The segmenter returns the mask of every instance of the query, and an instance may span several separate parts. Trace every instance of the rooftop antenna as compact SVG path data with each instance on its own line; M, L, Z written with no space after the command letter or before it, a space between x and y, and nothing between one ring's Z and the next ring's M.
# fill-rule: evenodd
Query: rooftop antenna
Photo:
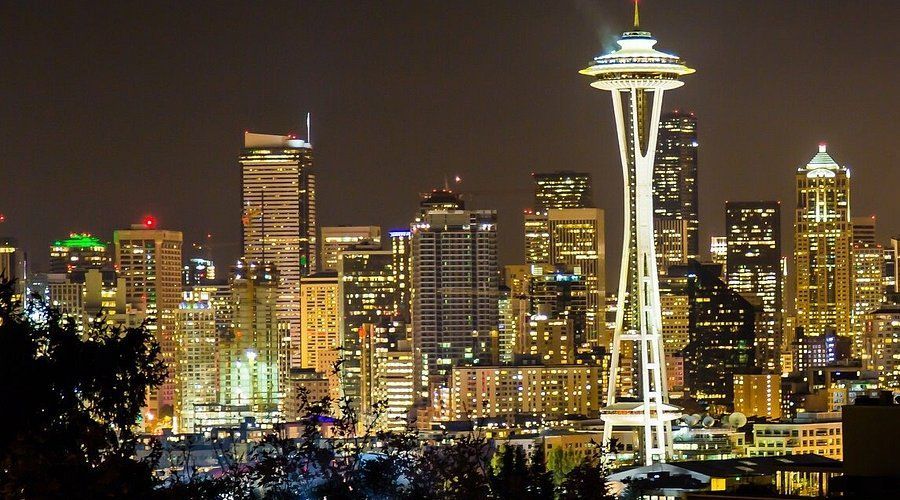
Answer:
M307 114L306 120L307 134L307 138L306 142L310 144L311 144L311 114L309 111Z
M444 190L446 191L450 191L448 179L445 173L444 178Z
M639 0L634 0L634 29L638 29L640 24L639 13L639 8L638 6Z

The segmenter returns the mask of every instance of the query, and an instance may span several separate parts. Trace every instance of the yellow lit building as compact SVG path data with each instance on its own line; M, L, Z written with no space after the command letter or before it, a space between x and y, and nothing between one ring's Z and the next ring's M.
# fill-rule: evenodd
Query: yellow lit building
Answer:
M381 245L381 228L377 226L322 226L321 231L320 243L321 249L320 261L322 271L338 271L338 257L339 253L361 242L369 242L377 245Z
M853 358L862 359L865 365L867 354L865 343L867 314L879 308L885 298L884 290L882 282L884 270L884 252L882 246L869 243L855 243L852 249L853 313L852 352Z
M841 167L827 152L826 145L821 144L818 152L807 165L799 168L796 175L796 188L797 202L794 220L795 238L794 252L797 325L809 336L823 336L827 329L834 329L839 336L851 336L853 309L851 266L851 250L852 228L850 217L850 171L845 167Z
M605 227L603 210L594 208L580 208L576 209L551 209L548 213L550 240L550 264L563 264L575 273L584 277L587 296L586 340L596 345L607 345L605 334Z
M125 304L157 321L149 323L148 327L153 333L160 344L162 359L171 370L175 363L174 354L175 348L173 340L174 315L182 300L182 245L183 237L180 231L159 230L154 219L149 216L143 223L133 225L127 230L114 231L115 260L120 277L124 279ZM150 399L150 408L155 410L161 415L168 415L174 402L174 380L170 376L160 387L155 397Z
M781 379L780 374L734 374L734 411L750 417L754 416L778 419L782 418L781 401Z
M579 415L596 416L600 406L600 387L603 367L578 365L556 366L458 366L452 368L450 379L448 417L453 420L468 420L486 417L508 417L518 414L534 415L550 421L562 419L566 415Z
M757 423L753 425L753 443L747 447L747 453L749 457L766 456L796 455L810 453L820 455L841 461L843 455L842 432L842 423L838 412L829 413L801 413L795 420L772 423Z
M867 355L865 366L878 374L879 384L882 388L896 391L900 390L900 306L886 304L867 314L865 342Z
M526 255L525 262L531 264L541 264L548 263L550 258L550 244L549 223L546 212L534 212L527 209L524 214L525 250Z
M174 424L176 433L186 433L197 432L196 410L195 405L206 405L216 403L218 394L218 337L216 329L215 313L206 294L185 292L183 301L175 312L174 323L175 364L173 376L175 383Z
M301 281L301 345L293 347L291 351L301 353L299 368L312 369L329 379L332 396L337 396L340 385L339 377L334 372L335 363L340 359L340 308L339 281L336 273L315 273ZM298 363L292 361L292 367L297 368Z

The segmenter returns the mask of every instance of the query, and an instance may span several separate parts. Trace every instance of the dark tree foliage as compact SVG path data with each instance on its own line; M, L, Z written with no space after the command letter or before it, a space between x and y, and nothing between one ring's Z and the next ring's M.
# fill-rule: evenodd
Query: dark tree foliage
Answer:
M555 496L554 492L555 488L554 475L552 471L548 470L543 442L534 444L529 460L528 473L528 482L526 498L533 499L553 499Z
M569 472L560 488L558 499L563 500L613 500L615 496L609 493L605 476L607 472L603 464L599 451L595 450L587 455L581 463L576 466Z
M121 329L108 327L98 320L82 335L74 322L36 299L27 316L13 297L13 284L0 284L0 391L7 403L3 411L5 423L0 427L0 496L7 498L40 498L63 497L75 498L134 497L149 495L154 485L150 463L132 460L136 440L133 430L148 390L159 385L165 377L165 368L160 359L158 345L145 327Z

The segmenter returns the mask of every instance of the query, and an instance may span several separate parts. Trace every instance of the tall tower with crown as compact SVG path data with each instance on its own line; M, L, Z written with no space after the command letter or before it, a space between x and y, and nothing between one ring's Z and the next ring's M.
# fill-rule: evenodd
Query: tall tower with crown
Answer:
M611 92L624 179L624 234L615 328L613 336L607 404L602 413L604 424L604 441L609 442L614 427L640 427L642 459L648 465L665 461L671 453L671 421L680 415L677 408L668 404L665 368L662 345L661 312L653 227L653 167L664 92L683 86L680 77L694 72L681 58L653 49L657 42L649 32L640 30L638 3L634 3L634 30L623 33L618 41L619 49L596 57L590 66L579 73L595 78L592 87ZM637 362L634 398L618 400L616 379L619 374L619 356L628 342Z

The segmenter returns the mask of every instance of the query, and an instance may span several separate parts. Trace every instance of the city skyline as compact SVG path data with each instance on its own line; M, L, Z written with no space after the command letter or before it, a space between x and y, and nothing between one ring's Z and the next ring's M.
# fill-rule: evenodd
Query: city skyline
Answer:
M203 19L147 9L140 29L131 30L123 12L113 8L90 20L77 10L44 19L34 6L4 13L8 45L26 57L8 62L11 76L0 88L9 103L0 129L9 139L3 168L16 171L16 183L3 183L0 234L17 237L38 269L45 267L47 245L73 231L88 231L103 238L150 213L158 216L162 228L184 231L186 244L212 232L215 259L225 267L240 255L239 169L234 160L243 129L304 135L305 112L313 112L312 133L319 172L320 225L375 224L387 230L403 226L413 214L417 194L460 174L459 190L472 193L471 207L498 209L501 264L521 261L521 209L531 205L529 173L569 169L593 174L596 206L607 211L609 246L620 245L621 176L607 108L570 73L628 22L625 1L547 6L413 6L362 4L352 12L336 13L331 6L310 6L311 31L287 44L269 30L241 28L230 38L220 31L235 12L221 9ZM654 2L642 22L693 60L704 76L665 104L698 115L701 250L709 235L724 233L724 201L792 200L792 175L823 139L854 171L854 216L877 214L882 243L899 224L887 190L897 182L896 154L889 150L888 110L896 96L874 92L847 98L841 89L865 82L883 86L889 51L868 51L869 46L895 46L893 31L878 28L898 7L888 2L871 2L863 9L827 1L818 9L772 2L751 13L716 3L716 20L700 15L712 2ZM49 35L40 43L18 47L21 29L81 33L100 21L122 30L73 38L71 45ZM226 67L236 71L201 94L200 83L186 80L199 62L180 53L215 55L204 67L213 76ZM263 81L251 69L297 53L308 65ZM332 66L357 67L359 57L385 68L385 76L372 75L369 89ZM760 82L726 57L738 50L761 73L779 67L779 78ZM86 189L81 178L105 192L73 212L61 207ZM253 13L277 32L289 11ZM336 25L355 25L354 35L337 39L326 31ZM791 251L789 214L781 214L785 255ZM487 99L495 113L487 120L470 119ZM148 82L137 91L119 81L122 75ZM200 26L210 35L194 40L181 35ZM445 63L459 70L439 79L434 71ZM399 43L421 42L416 51L401 51ZM385 34L393 23L418 27ZM422 89L422 100L407 98L407 89ZM494 179L502 179L504 189L489 193ZM617 276L618 261L612 260L606 276ZM253 50L264 42L285 49ZM537 80L523 86L524 71ZM439 112L443 119L423 125ZM63 57L65 64L44 66ZM160 63L169 58L174 69Z

